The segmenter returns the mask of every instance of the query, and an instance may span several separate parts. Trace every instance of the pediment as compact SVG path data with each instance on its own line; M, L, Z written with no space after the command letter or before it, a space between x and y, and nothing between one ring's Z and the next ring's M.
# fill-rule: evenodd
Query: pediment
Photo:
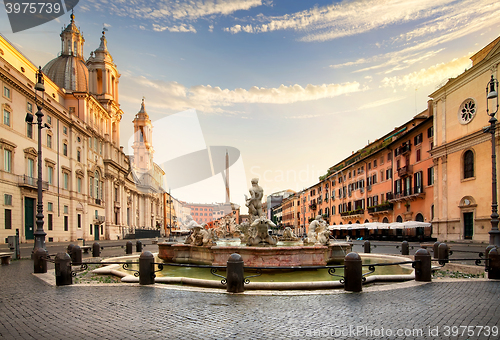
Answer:
M24 151L25 154L35 156L35 158L38 154L35 148L33 147L27 147L29 148L25 148Z

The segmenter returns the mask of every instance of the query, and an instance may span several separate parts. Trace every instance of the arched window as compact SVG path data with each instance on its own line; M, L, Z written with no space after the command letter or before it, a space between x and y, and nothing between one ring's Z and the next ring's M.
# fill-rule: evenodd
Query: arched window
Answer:
M383 221L381 222L384 223L389 223L389 221L387 217L384 217Z
M397 222L402 223L403 221L402 217L399 215L398 214L396 221Z
M415 221L422 222L424 222L424 218L422 214L420 213L418 213L415 218Z
M464 168L463 175L464 173L463 179L475 177L474 176L474 153L470 150L468 150L464 153L463 158L463 170Z

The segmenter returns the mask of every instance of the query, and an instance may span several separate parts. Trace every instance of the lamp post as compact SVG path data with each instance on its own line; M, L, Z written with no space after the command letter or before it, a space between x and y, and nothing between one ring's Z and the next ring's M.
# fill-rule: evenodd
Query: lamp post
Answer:
M171 192L169 188L169 206L170 214L169 231L169 238L168 240L169 242L173 242L172 233L172 201Z
M34 233L35 242L33 252L35 257L38 249L42 249L46 252L45 238L46 234L43 228L44 221L42 195L42 136L41 132L44 127L50 127L46 124L42 124L42 118L44 115L42 112L44 101L44 93L45 91L43 74L40 66L36 74L37 82L35 86L35 104L37 107L36 115L37 119L36 123L33 122L34 118L31 113L27 113L25 120L28 124L34 124L38 125L38 167L37 190L38 195L37 200L36 229ZM42 92L41 104L37 103L37 97L38 91ZM35 264L35 272L37 272L37 267Z
M489 121L490 125L488 132L491 133L492 139L491 138L492 146L492 206L491 223L490 238L489 242L490 246L500 247L500 231L498 228L499 220L497 196L497 185L496 162L496 147L495 142L496 126L497 120L494 115L498 112L499 105L498 100L498 79L497 81L492 74L491 79L488 83L486 88L487 98L487 113L490 117ZM490 103L495 104L493 100L496 100L496 105L493 105L494 111L490 112Z

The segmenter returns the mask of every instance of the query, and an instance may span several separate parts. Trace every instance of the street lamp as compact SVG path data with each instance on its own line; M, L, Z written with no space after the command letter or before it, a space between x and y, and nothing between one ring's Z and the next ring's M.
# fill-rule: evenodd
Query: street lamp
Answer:
M169 231L169 235L168 242L173 242L172 235L172 201L171 192L169 188L169 204L170 216Z
M38 111L36 112L37 122L34 123L34 118L32 114L28 112L25 119L28 124L35 124L38 125L38 168L37 191L38 196L37 201L36 228L34 234L35 242L33 252L36 263L37 250L41 249L46 253L45 238L46 234L43 229L44 221L42 195L42 136L41 132L44 127L49 128L47 124L42 124L42 118L44 115L42 112L44 101L44 95L45 91L43 74L40 66L36 74L37 82L35 86L35 103ZM38 91L42 92L41 104L37 102L37 97ZM36 268L39 268L35 262L35 272L39 272ZM46 272L46 265L45 270L41 269L43 273Z
M498 100L498 79L497 81L492 74L491 79L488 83L486 88L487 98L487 113L490 117L489 121L490 125L488 132L491 133L492 139L492 201L491 228L489 232L490 236L489 246L493 246L500 247L500 231L498 228L499 220L497 196L496 154L495 137L497 120L494 115L498 112L499 105ZM495 111L490 112L490 103L494 110Z

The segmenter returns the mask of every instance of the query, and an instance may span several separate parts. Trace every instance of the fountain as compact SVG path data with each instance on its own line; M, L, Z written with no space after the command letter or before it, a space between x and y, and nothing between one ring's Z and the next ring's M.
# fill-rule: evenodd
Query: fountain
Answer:
M345 255L351 251L352 244L345 242L335 242L329 239L329 232L325 221L319 215L311 224L306 238L303 243L289 230L284 234L284 238L280 242L277 237L269 235L269 228L276 227L274 223L265 217L262 210L263 189L258 185L258 179L254 178L251 182L253 186L249 189L250 197L245 199L249 213L250 221L238 226L240 233L240 245L223 245L216 242L216 232L203 229L189 216L187 226L192 229L192 233L186 240L184 244L168 242L159 243L159 256L164 262L212 265L225 265L230 255L236 253L241 255L246 267L278 267L301 266L322 266L333 263L341 263ZM283 241L290 243L285 245Z

